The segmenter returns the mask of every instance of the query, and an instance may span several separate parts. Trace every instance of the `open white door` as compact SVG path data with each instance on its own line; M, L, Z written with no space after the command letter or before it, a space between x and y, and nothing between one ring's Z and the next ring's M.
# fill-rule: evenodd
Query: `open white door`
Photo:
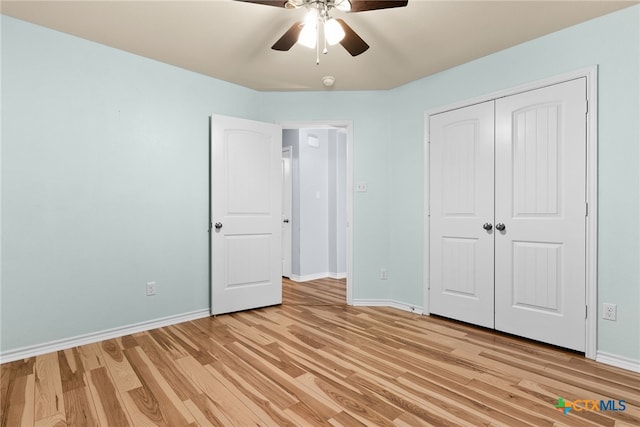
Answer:
M281 148L282 129L277 125L224 116L211 115L211 191L211 311L213 315L278 304L282 303L281 254Z

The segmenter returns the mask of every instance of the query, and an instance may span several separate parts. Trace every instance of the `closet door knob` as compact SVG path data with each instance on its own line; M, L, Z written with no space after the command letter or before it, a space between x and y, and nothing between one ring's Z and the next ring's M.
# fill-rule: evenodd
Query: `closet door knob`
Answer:
M219 222L216 222L214 226L215 226L216 230L220 230L223 226L223 224Z
M500 231L504 231L506 227L505 226L503 223L500 223L496 224L495 228Z
M492 224L488 223L484 223L482 227L486 230L489 231L493 228Z

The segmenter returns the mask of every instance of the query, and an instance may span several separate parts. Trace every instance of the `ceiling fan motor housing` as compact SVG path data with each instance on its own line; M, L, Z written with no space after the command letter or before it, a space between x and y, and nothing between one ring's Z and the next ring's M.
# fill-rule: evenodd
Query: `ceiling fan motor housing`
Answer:
M349 0L286 0L284 3L284 7L288 9L294 9L296 8L313 6L326 9L330 9L334 7L344 11L349 11L351 8L351 4Z

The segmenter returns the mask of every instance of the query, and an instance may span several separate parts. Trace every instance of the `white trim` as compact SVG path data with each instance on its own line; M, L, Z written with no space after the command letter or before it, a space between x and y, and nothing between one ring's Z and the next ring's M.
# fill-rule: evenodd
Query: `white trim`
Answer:
M631 371L638 373L640 373L640 360L633 359L600 351L598 351L595 358L597 362L612 366Z
M356 299L352 302L354 306L365 307L386 307L398 309L412 313L423 315L423 308L418 306L394 300L384 299Z
M424 236L423 247L423 299L424 315L430 315L429 302L430 278L430 167L430 137L429 116L433 114L427 111L424 118L424 134L423 138L424 150L423 148L424 156L423 175L424 185L424 215L423 232Z
M353 178L354 160L353 155L354 151L353 146L353 122L345 120L331 120L329 121L285 121L277 123L284 129L320 128L335 129L343 130L346 134L346 189L347 228L346 257L346 297L348 305L353 305L353 291L352 286L353 278L352 274L353 270L353 203ZM305 276L296 276L299 277L307 277ZM295 278L290 279L297 281Z
M310 281L327 278L338 279L342 279L347 277L347 273L336 273L325 272L321 273L317 273L306 275L290 275L289 279L296 282L305 282Z
M291 146L282 146L282 158L288 160L289 168L289 180L284 180L284 171L283 174L283 200L285 190L288 194L289 201L288 206L289 217L287 220L289 223L289 236L288 242L289 253L287 254L288 267L288 271L282 271L283 277L292 274L292 261L293 257L292 244L293 236L291 219L293 211L292 204L293 197L292 184L292 178L293 170L292 172L293 160L293 150ZM284 248L284 239L282 245ZM286 188L284 188L286 184Z
M587 307L587 316L585 328L585 357L591 359L597 359L597 323L598 301L597 297L598 285L597 281L598 273L598 257L597 253L598 245L598 156L598 100L597 95L598 69L596 65L582 71L582 75L587 78L587 98L588 102L587 125L587 153L586 199L590 210L586 219L586 269L585 300Z
M429 218L430 212L429 197L429 116L472 105L505 97L580 78L586 78L588 107L587 122L587 155L586 200L589 205L589 214L586 219L586 270L585 299L588 315L585 321L585 358L596 359L597 343L597 214L598 209L597 188L597 156L598 146L597 129L598 123L597 76L598 69L596 65L510 88L425 111L424 118L425 122L424 129L424 205L425 209L424 228L424 251L423 303L425 314L429 314Z
M576 79L584 77L597 77L597 65L592 66L542 79L482 95L476 97L455 102L443 106L430 109L425 112L425 119L430 115L442 113L460 108L477 104L538 89ZM592 92L587 89L590 95Z
M353 302L353 306L368 307L386 307L390 306L390 300L386 299L354 299Z
M124 336L149 330L207 317L211 315L209 308L186 313L180 314L142 322L129 325L81 335L40 344L33 345L2 352L0 355L0 363L4 363L23 359L62 350Z

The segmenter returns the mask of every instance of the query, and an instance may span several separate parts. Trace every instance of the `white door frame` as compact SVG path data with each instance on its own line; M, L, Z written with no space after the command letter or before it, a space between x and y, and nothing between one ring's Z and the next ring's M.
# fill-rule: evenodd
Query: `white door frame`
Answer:
M597 190L597 106L597 65L570 72L470 99L425 111L424 119L424 209L425 213L424 224L424 257L425 273L423 279L423 314L429 315L429 254L429 219L430 213L429 174L429 116L459 108L508 96L560 83L578 78L586 78L587 84L587 90L588 110L586 114L587 128L586 200L588 204L588 214L586 218L586 274L585 295L586 299L585 342L585 356L590 359L595 359L597 350L597 315L598 311L597 300Z
M282 159L287 158L289 165L289 171L287 180L285 180L283 175L283 200L285 200L285 192L288 193L289 206L287 208L289 218L287 218L288 222L289 232L287 241L286 243L283 235L282 245L283 251L288 247L288 252L286 255L289 270L285 272L283 267L282 275L285 277L291 277L292 249L292 234L291 230L292 198L291 166L292 164L292 148L289 146L282 148Z
M346 280L346 301L348 305L353 305L352 274L352 263L353 259L352 255L353 241L353 137L353 125L352 121L342 120L334 120L330 121L285 121L276 123L284 129L294 129L313 128L317 129L326 128L333 128L344 129L346 133L346 200L347 217L346 260L347 275Z

